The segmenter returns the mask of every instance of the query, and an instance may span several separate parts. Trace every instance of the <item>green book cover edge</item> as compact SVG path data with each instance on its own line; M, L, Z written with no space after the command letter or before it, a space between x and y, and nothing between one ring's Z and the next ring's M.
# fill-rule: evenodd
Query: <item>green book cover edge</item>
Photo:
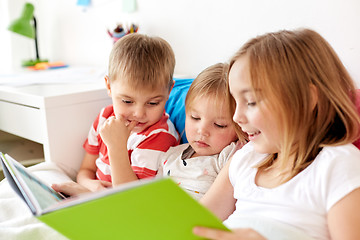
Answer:
M161 240L163 239L180 240L203 239L191 233L194 226L203 226L220 229L227 230L220 220L216 217L207 209L190 196L173 181L169 178L161 178L136 187L121 191L96 199L76 205L61 209L38 216L38 219L55 229L70 239L135 239L152 239Z

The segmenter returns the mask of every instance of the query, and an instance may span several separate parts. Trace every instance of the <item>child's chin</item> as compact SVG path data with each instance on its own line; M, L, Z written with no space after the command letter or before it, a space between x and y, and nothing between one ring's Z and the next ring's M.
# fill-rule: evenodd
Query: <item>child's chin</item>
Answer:
M145 126L135 126L132 131L133 132L138 133L143 131L144 129L145 131Z
M142 129L134 128L133 129L131 132L133 133L137 133L141 132Z

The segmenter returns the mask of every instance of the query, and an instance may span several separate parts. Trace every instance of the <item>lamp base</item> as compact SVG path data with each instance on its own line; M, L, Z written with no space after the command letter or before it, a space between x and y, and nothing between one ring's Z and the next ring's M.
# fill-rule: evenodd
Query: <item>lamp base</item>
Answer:
M27 67L34 66L39 63L48 62L48 60L34 59L36 60L26 60L22 61L22 65L23 67Z

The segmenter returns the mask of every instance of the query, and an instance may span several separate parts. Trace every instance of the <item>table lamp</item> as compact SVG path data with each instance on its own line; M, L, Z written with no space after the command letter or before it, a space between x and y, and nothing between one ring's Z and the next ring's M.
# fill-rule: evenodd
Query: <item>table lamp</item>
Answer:
M35 40L36 59L35 60L31 60L23 61L22 66L33 66L38 63L43 62L47 62L47 60L40 60L38 48L37 37L37 33L36 20L33 14L34 10L34 6L30 3L26 3L23 9L23 11L21 15L18 19L15 20L9 25L8 30L30 38ZM31 24L31 20L33 21L33 25Z

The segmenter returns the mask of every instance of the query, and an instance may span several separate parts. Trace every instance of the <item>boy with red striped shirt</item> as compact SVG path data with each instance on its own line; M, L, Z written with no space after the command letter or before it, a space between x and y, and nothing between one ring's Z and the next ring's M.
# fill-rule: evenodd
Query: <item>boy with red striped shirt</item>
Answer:
M179 136L164 109L171 90L173 86L173 73L175 65L175 57L170 45L163 39L156 37L151 37L137 33L128 35L116 42L110 55L109 62L109 76L105 76L105 82L109 95L112 99L113 104L102 109L92 126L87 139L84 144L86 152L81 167L77 176L77 182L93 191L135 180L155 176L159 165L158 160L161 153L167 151L169 147L179 145ZM117 169L116 174L112 176L111 169Z

